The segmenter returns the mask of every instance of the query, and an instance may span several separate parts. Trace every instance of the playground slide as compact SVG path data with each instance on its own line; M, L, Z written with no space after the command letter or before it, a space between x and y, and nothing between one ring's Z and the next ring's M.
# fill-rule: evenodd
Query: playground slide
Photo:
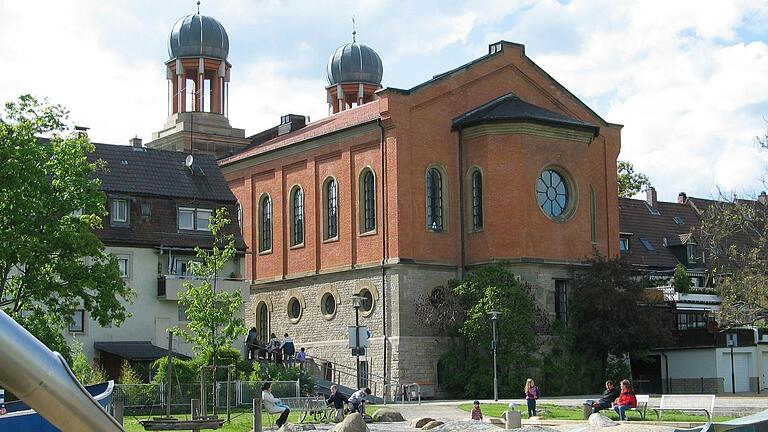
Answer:
M57 428L64 432L77 431L124 432L123 427L98 404L76 379L61 355L50 350L0 309L0 386L17 396Z

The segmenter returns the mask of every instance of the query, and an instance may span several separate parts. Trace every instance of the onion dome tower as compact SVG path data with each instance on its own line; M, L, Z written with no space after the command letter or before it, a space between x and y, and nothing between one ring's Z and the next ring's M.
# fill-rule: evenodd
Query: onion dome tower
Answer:
M327 69L327 78L329 84L326 88L328 97L329 111L333 114L374 100L376 90L380 89L383 73L383 68L381 58L372 48L356 42L356 32L353 28L353 42L338 47L328 60Z
M229 38L222 24L214 18L199 13L199 0L197 13L181 17L172 27L168 41L169 60L165 61L168 84L168 119L162 130L153 134L153 141L146 143L148 147L196 153L211 153L223 157L236 153L247 145L244 130L232 128L227 117L229 99L228 95L231 65L227 60L229 52Z

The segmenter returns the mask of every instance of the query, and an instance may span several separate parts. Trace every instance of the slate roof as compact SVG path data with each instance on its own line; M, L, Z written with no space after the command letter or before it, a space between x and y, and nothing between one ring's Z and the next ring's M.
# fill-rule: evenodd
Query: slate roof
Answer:
M112 354L127 360L136 361L153 361L168 355L168 350L154 345L149 341L124 341L122 342L95 342L94 347L96 350ZM173 352L173 357L187 360L191 358L181 353Z
M219 165L224 166L254 156L272 151L308 140L370 122L380 118L379 100L374 101L337 113L325 118L308 124L304 127L292 132L272 139L252 147L248 148L237 154L220 160Z
M101 171L97 175L102 181L102 190L106 192L145 195L163 197L173 197L199 199L231 203L235 203L236 199L230 190L213 156L200 154L194 156L195 163L200 169L194 173L184 164L187 154L181 152L141 148L124 145L95 144L96 151L88 158L92 160L102 159L107 163L107 172Z
M591 131L596 136L599 131L599 127L529 103L522 100L513 93L508 93L482 105L457 117L453 121L453 127L466 127L478 124L498 122L531 122Z
M655 208L659 214L655 215L651 212L645 200L619 198L619 204L620 232L629 234L629 252L621 252L631 264L648 267L652 269L673 269L680 262L669 247L665 247L665 237L667 246L681 245L687 243L691 233L695 233L700 224L700 217L693 207L687 203L658 202ZM641 239L649 240L655 251L648 251L642 243ZM675 217L681 218L682 224L676 223Z

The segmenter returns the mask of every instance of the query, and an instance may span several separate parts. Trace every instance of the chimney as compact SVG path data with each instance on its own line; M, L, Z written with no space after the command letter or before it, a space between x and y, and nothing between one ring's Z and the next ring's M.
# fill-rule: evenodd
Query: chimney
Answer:
M281 116L281 121L277 131L277 136L281 136L291 132L295 131L304 127L309 121L309 117L301 115L291 114Z
M768 193L767 195L765 191L762 191L760 195L758 197L758 202L759 202L764 205L768 204Z
M684 192L680 192L678 195L677 202L680 204L685 204L687 201L687 194Z
M90 128L85 126L81 126L75 125L75 134L79 137L88 137L88 131Z
M141 148L143 147L142 140L141 138L135 137L129 140L129 141L132 146L136 148Z
M657 206L657 194L655 188L651 185L646 191L646 197L647 205L652 208L658 207Z

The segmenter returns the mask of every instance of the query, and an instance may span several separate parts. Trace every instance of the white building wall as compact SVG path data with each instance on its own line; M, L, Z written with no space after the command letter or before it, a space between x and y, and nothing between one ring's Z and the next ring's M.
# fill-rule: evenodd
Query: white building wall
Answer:
M690 350L666 351L668 362L668 368L663 364L664 360L662 356L662 378L666 380L666 374L668 369L669 376L673 378L690 378L713 377L718 376L718 368L715 355L711 349L705 350Z

